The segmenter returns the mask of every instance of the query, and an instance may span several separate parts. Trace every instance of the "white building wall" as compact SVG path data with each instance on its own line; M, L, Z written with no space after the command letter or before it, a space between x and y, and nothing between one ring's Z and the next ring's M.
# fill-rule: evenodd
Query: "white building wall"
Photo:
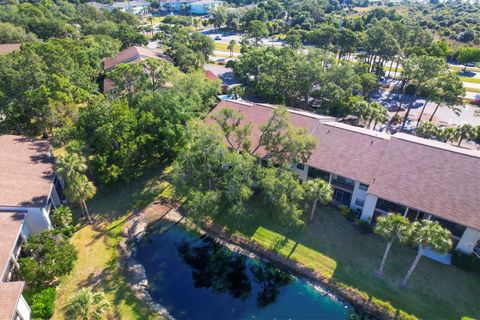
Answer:
M467 227L462 236L456 248L455 249L468 254L472 252L476 244L480 239L480 231L469 227Z
M352 198L350 204L350 208L353 210L362 210L363 206L359 205L356 204L357 200L364 202L365 202L366 196L367 195L366 190L364 190L360 189L360 185L361 183L357 181L355 181L354 189L352 194Z
M371 223L372 218L374 213L378 197L367 193L361 216L360 219L368 222Z
M49 219L48 214L44 208L29 208L26 216L25 221L27 225L30 232L34 234L37 234L45 230L48 230L53 228Z
M17 311L16 309L17 314L21 317L22 320L30 320L31 318L31 310L23 296L24 295L21 295L17 305Z

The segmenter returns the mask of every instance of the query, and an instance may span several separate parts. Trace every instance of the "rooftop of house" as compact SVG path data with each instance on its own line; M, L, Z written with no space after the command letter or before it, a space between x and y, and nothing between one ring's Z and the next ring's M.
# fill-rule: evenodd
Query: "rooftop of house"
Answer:
M480 206L480 151L468 150L443 143L400 133L392 135L337 122L333 122L331 118L303 111L289 110L291 123L296 126L306 128L310 134L318 138L318 143L307 164L370 185L368 192L390 201L421 210L460 224L480 229L480 216L477 211ZM264 124L272 114L274 106L241 101L221 101L211 113L212 115L224 108L231 108L241 113L245 118L242 123L252 123L251 141L254 146L260 136L260 125ZM207 117L206 123L215 123L211 118ZM260 150L258 155L262 156L264 151Z
M430 213L448 220L475 228L480 230L480 151L467 150L442 143L397 133L389 141L368 192L384 199L406 205L415 209Z
M147 1L127 1L123 2L116 2L111 5L112 8L123 8L138 7L142 7L149 6L149 2Z
M13 135L0 135L0 207L43 207L45 204L50 192L54 175L54 160L50 153L50 145L47 140L42 140Z
M15 311L16 313L16 308L24 287L24 282L0 282L0 319L6 319L4 320L14 319Z
M9 265L10 258L14 249L21 231L25 217L25 213L13 212L0 212L0 283L5 275L6 269Z
M172 59L168 56L156 50L151 49L143 47L136 46L132 46L121 51L114 57L104 59L104 69L109 70L119 64L124 63L138 62L148 58L157 58L172 62Z
M0 54L6 54L11 53L11 52L20 50L21 44L0 44Z
M220 79L216 74L209 70L205 70L204 73L206 78L213 81L217 80L221 80Z

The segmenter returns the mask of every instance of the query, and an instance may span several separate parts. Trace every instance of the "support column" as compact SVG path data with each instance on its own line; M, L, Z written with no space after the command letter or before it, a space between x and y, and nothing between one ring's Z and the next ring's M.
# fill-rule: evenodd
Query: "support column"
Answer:
M374 212L378 198L379 197L369 194L367 194L365 201L360 219L369 222L370 224L374 213Z
M455 249L468 254L472 253L473 249L478 241L480 240L480 231L477 230L469 227L467 227L464 232L456 248Z
M356 209L355 203L357 198L358 198L358 194L360 190L359 188L360 182L356 181L355 180L354 188L352 192L351 202L350 203L349 207L352 209Z

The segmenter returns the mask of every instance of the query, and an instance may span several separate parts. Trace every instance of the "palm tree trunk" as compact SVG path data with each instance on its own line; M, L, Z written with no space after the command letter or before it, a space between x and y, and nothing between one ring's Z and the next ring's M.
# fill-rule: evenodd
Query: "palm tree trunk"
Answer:
M84 200L81 200L81 204L84 206L85 212L86 217L90 225L91 224L93 223L91 217L89 213L88 208Z
M418 252L412 265L407 273L405 277L402 281L401 286L404 287L406 286L410 278L420 259L423 255L427 249L422 247Z
M457 147L458 145L460 147L462 140L463 142L463 137L460 137L458 143Z
M377 276L382 277L383 277L384 273L384 266L388 255L392 245L395 239L393 236L388 243L386 248L382 259L381 264L377 272L376 271Z
M428 102L428 100L427 98L422 108L422 110L417 120L416 128L417 128L421 120L421 118L423 114L425 109Z
M416 100L417 95L419 90L418 91L419 86L418 86L415 91L412 101L409 105L406 113L404 117L402 125L400 130L403 131L410 112L412 107Z
M317 203L317 201L319 200L315 199L312 205L310 217L310 221L313 221L314 215L316 209Z
M393 61L394 63L393 58L390 64L389 70L387 76L387 78L390 78L391 71L393 66Z
M431 122L440 105L440 103L437 103L437 105L429 120Z

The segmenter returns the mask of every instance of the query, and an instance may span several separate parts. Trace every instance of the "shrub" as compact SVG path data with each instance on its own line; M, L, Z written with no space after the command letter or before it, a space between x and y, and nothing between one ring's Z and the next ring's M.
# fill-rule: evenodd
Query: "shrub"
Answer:
M362 233L367 234L371 234L373 231L373 227L367 222L363 220L358 220L357 219L356 224L359 228Z
M347 220L352 221L354 220L356 215L354 211L351 210L348 206L344 205L340 205L339 208L341 215L347 219Z
M56 297L56 293L55 288L51 287L46 288L34 291L25 291L24 295L31 309L31 315L33 319L50 319L54 312L55 303Z
M73 217L72 212L70 208L62 205L54 210L51 215L52 221L55 227L64 228L64 227L68 227L72 223Z
M64 236L53 231L45 231L38 235L34 235L30 236L27 243L22 250L22 256L19 260L21 275L30 288L43 288L49 286L55 278L68 273L72 270L74 263L77 258L77 252L74 246L70 244Z
M452 255L452 264L457 267L464 270L471 272L475 272L480 273L480 258L476 257L475 254L466 254L459 251L455 250Z

